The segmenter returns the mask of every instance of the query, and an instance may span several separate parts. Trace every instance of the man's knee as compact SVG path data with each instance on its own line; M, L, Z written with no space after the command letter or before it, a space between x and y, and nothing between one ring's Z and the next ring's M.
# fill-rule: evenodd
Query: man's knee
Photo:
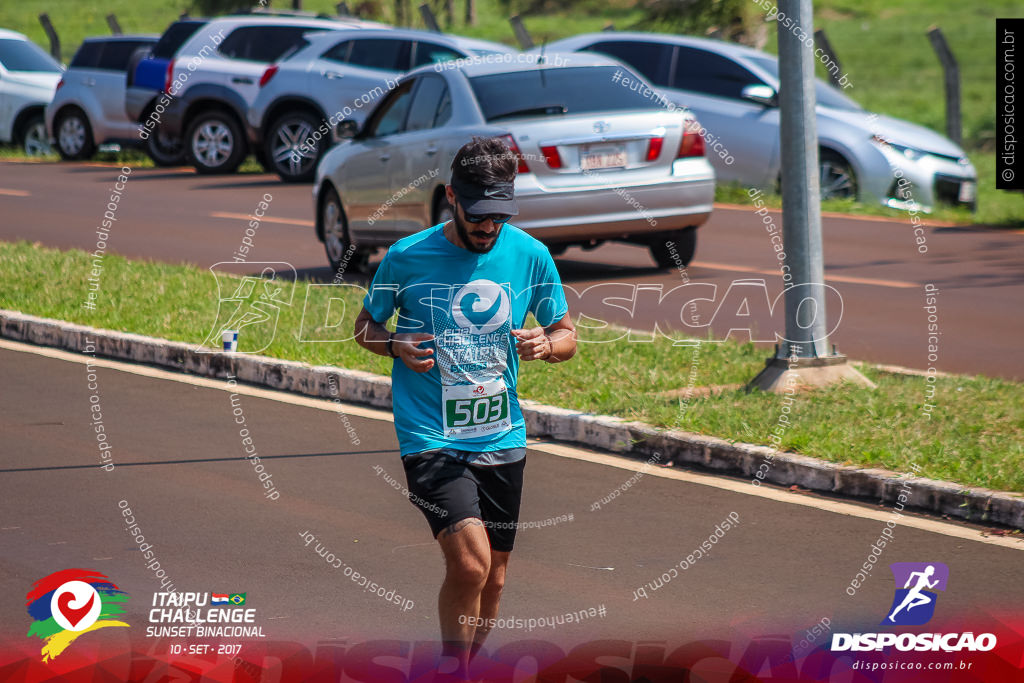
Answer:
M500 596L504 587L505 579L504 572L494 572L492 571L487 578L486 582L483 589L483 593L491 597L496 598Z
M468 586L484 586L487 581L489 573L489 560L485 558L478 558L470 556L461 558L449 564L447 570L448 577L457 583Z

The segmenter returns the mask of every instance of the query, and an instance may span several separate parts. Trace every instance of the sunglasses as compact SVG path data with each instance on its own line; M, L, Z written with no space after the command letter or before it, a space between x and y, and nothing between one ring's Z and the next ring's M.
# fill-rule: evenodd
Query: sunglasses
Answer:
M488 219L489 219L496 225L500 225L505 223L511 219L511 215L501 214L473 214L464 212L466 220L471 223L478 224Z

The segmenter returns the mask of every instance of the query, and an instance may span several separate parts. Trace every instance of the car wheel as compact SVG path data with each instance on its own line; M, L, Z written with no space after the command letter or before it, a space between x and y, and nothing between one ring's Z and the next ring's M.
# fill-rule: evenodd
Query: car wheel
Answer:
M448 222L454 218L454 212L445 195L441 194L435 204L433 212L433 225Z
M364 272L369 260L370 250L353 248L348 235L347 222L337 191L329 186L323 190L324 194L320 207L325 250L330 266L335 278L347 271Z
M22 128L21 138L20 142L25 154L29 156L40 156L52 153L52 149L46 129L44 116L41 113L30 116Z
M146 141L146 152L156 166L161 167L182 166L185 162L185 150L181 138L167 134L158 126L148 137Z
M185 137L187 158L200 174L218 174L235 172L246 155L246 145L241 128L233 116L225 112L215 110L198 114L188 126Z
M857 198L857 186L855 174L850 164L839 154L826 150L821 150L819 162L820 172L820 194L822 200L831 199Z
M284 182L307 182L312 180L315 174L316 166L324 146L324 140L316 141L311 138L319 123L319 119L310 113L300 111L287 114L276 120L268 127L264 153L273 170Z
M680 230L659 234L648 242L650 252L659 268L666 269L685 267L689 265L695 253L697 234L696 227L691 226Z

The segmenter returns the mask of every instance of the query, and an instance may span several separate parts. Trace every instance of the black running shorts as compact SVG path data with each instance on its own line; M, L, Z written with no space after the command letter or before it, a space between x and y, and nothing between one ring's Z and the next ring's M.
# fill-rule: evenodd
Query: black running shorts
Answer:
M405 455L402 459L411 501L426 517L435 539L444 528L472 516L484 522L492 550L512 551L517 529L526 457L507 464L491 465L477 465L460 458L465 452L446 448Z

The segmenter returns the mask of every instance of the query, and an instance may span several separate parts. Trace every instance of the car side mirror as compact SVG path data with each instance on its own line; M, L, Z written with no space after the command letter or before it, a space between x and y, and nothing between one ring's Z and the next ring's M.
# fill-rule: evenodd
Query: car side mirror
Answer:
M746 100L751 101L769 107L773 107L778 106L777 94L774 88L767 85L748 85L743 88L741 92L741 97Z
M345 119L337 124L335 131L335 135L338 140L351 139L355 137L359 134L359 125L357 121L352 119Z

